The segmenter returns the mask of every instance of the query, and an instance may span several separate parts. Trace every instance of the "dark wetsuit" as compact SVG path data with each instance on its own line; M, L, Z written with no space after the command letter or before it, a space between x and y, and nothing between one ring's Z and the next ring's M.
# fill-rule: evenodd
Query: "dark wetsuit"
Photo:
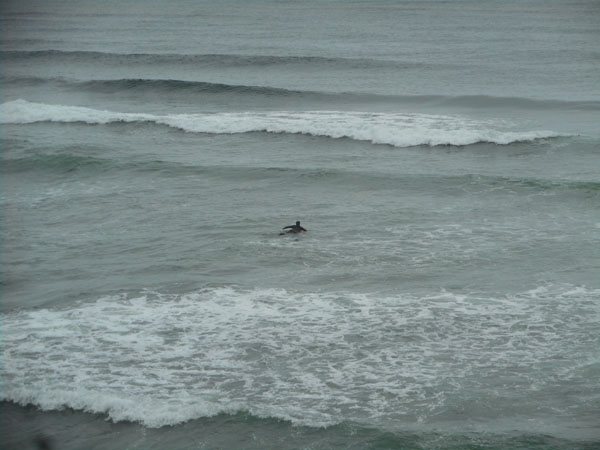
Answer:
M283 227L283 230L289 229L290 230L286 232L288 233L295 233L306 232L307 230L301 226L299 220L295 225L291 225L289 226Z

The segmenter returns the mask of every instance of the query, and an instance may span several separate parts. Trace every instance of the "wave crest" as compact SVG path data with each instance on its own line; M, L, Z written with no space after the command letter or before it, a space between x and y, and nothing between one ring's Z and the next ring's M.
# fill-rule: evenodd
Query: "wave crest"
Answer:
M502 121L486 120L475 120L457 116L422 114L332 111L300 111L209 113L157 115L145 113L124 113L73 106L53 105L17 100L0 105L1 122L7 124L27 124L41 122L104 124L119 122L150 122L196 133L229 134L256 132L302 134L333 138L347 138L398 147L451 145L461 146L479 143L492 143L502 145L545 138L558 137L558 133L546 130L520 131L505 130L506 123Z

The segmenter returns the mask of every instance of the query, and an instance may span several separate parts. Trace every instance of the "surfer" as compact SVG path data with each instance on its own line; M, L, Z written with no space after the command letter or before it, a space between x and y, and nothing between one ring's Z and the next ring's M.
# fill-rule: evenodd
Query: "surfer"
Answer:
M296 221L295 225L292 225L281 228L284 230L290 229L289 230L284 233L299 233L308 231L300 225L300 221Z

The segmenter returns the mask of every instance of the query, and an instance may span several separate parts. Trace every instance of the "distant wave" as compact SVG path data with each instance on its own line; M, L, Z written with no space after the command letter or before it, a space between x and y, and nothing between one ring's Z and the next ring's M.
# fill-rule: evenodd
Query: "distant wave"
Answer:
M20 86L44 86L49 85L71 90L116 94L116 93L139 92L160 94L162 93L192 95L214 94L249 95L309 99L313 101L345 103L381 103L422 106L432 106L472 108L501 108L539 110L567 110L600 111L600 101L579 101L545 100L516 97L499 97L483 95L464 95L458 96L436 95L385 95L351 92L326 92L298 90L267 86L241 85L196 81L168 79L149 79L137 78L78 80L59 77L22 77L9 75L2 78L2 84Z
M354 97L368 97L362 94L342 94L294 90L265 86L241 85L196 81L165 79L141 79L137 78L94 80L84 81L67 79L62 77L45 78L41 77L23 77L5 76L2 80L5 85L11 84L21 86L44 86L49 85L72 90L106 93L141 92L156 93L173 93L180 92L184 94L244 94L289 97L291 96L302 97L314 96L323 99L336 97L340 98L345 96ZM380 97L375 95L367 95L374 98Z
M110 168L110 161L103 159L86 156L81 156L69 154L55 154L53 155L29 155L24 157L4 159L3 162L4 169L6 173L24 172L31 170L48 170L62 172L69 172L86 168L95 169Z
M118 92L128 90L155 91L182 91L191 93L195 92L206 93L233 93L238 94L242 93L285 96L294 95L304 95L303 91L293 91L285 89L269 87L240 85L233 85L216 83L192 81L149 79L120 79L116 80L93 80L79 83L79 85L87 89L106 92Z
M501 97L482 95L465 95L461 96L427 96L405 97L408 98L415 98L418 102L427 103L433 103L442 106L455 106L472 108L487 107L521 109L531 109L538 110L559 109L600 111L600 101L574 101L552 100L544 100L516 97Z
M144 113L122 113L75 106L53 105L16 100L0 105L1 122L7 124L25 124L45 122L101 124L135 122L150 122L196 133L229 134L256 132L302 134L332 138L343 138L401 147L424 145L432 146L445 145L463 146L478 143L492 143L501 145L561 136L561 134L548 130L510 131L502 129L503 123L490 120L473 120L458 116L414 114L331 111L213 113L156 115Z
M307 91L298 91L265 86L234 85L228 84L197 81L162 79L139 79L135 78L125 79L91 80L87 81L71 80L60 77L51 78L35 77L9 77L3 77L4 84L13 84L21 86L41 86L50 85L73 90L106 93L140 92L169 93L180 92L184 94L242 94L276 96L305 96L309 95L328 96L339 96L336 94L331 94Z
M260 66L297 65L322 65L349 68L389 67L397 68L421 67L425 64L418 63L362 58L348 58L294 55L252 55L230 54L188 54L166 53L161 54L141 53L113 53L90 51L63 51L50 50L24 51L0 51L0 57L6 61L30 60L35 59L71 62L101 62L105 64L136 64L151 65L174 64L192 64L196 66L241 67Z

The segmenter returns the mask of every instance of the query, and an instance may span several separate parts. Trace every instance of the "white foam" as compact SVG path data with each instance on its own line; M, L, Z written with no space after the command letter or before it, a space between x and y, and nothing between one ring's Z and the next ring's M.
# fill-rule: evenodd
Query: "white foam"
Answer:
M191 132L221 134L257 132L302 134L335 138L346 138L397 147L450 145L460 146L483 142L505 145L517 142L560 136L556 132L546 130L512 131L506 129L507 125L505 120L475 120L458 116L417 114L332 111L263 112L211 113L158 115L141 113L127 113L98 110L84 107L42 104L18 99L0 105L0 121L7 124L25 124L39 122L81 122L91 124L105 124L115 122L152 122Z
M345 420L368 422L376 417L393 424L411 417L424 423L468 406L474 394L488 407L487 414L496 417L503 412L503 400L514 397L509 406L531 416L560 404L574 411L588 406L575 396L564 399L559 393L575 382L590 394L598 388L581 367L597 365L600 330L600 291L578 286L547 286L514 295L487 297L442 291L425 295L402 294L387 296L341 293L295 293L280 289L213 288L182 295L145 292L135 296L113 296L63 309L10 312L2 315L3 343L2 399L49 409L69 408L106 414L113 420L137 421L149 427L158 427L225 412L246 411L260 417L275 417L306 425L325 426ZM532 390L540 393L534 402L530 397Z

